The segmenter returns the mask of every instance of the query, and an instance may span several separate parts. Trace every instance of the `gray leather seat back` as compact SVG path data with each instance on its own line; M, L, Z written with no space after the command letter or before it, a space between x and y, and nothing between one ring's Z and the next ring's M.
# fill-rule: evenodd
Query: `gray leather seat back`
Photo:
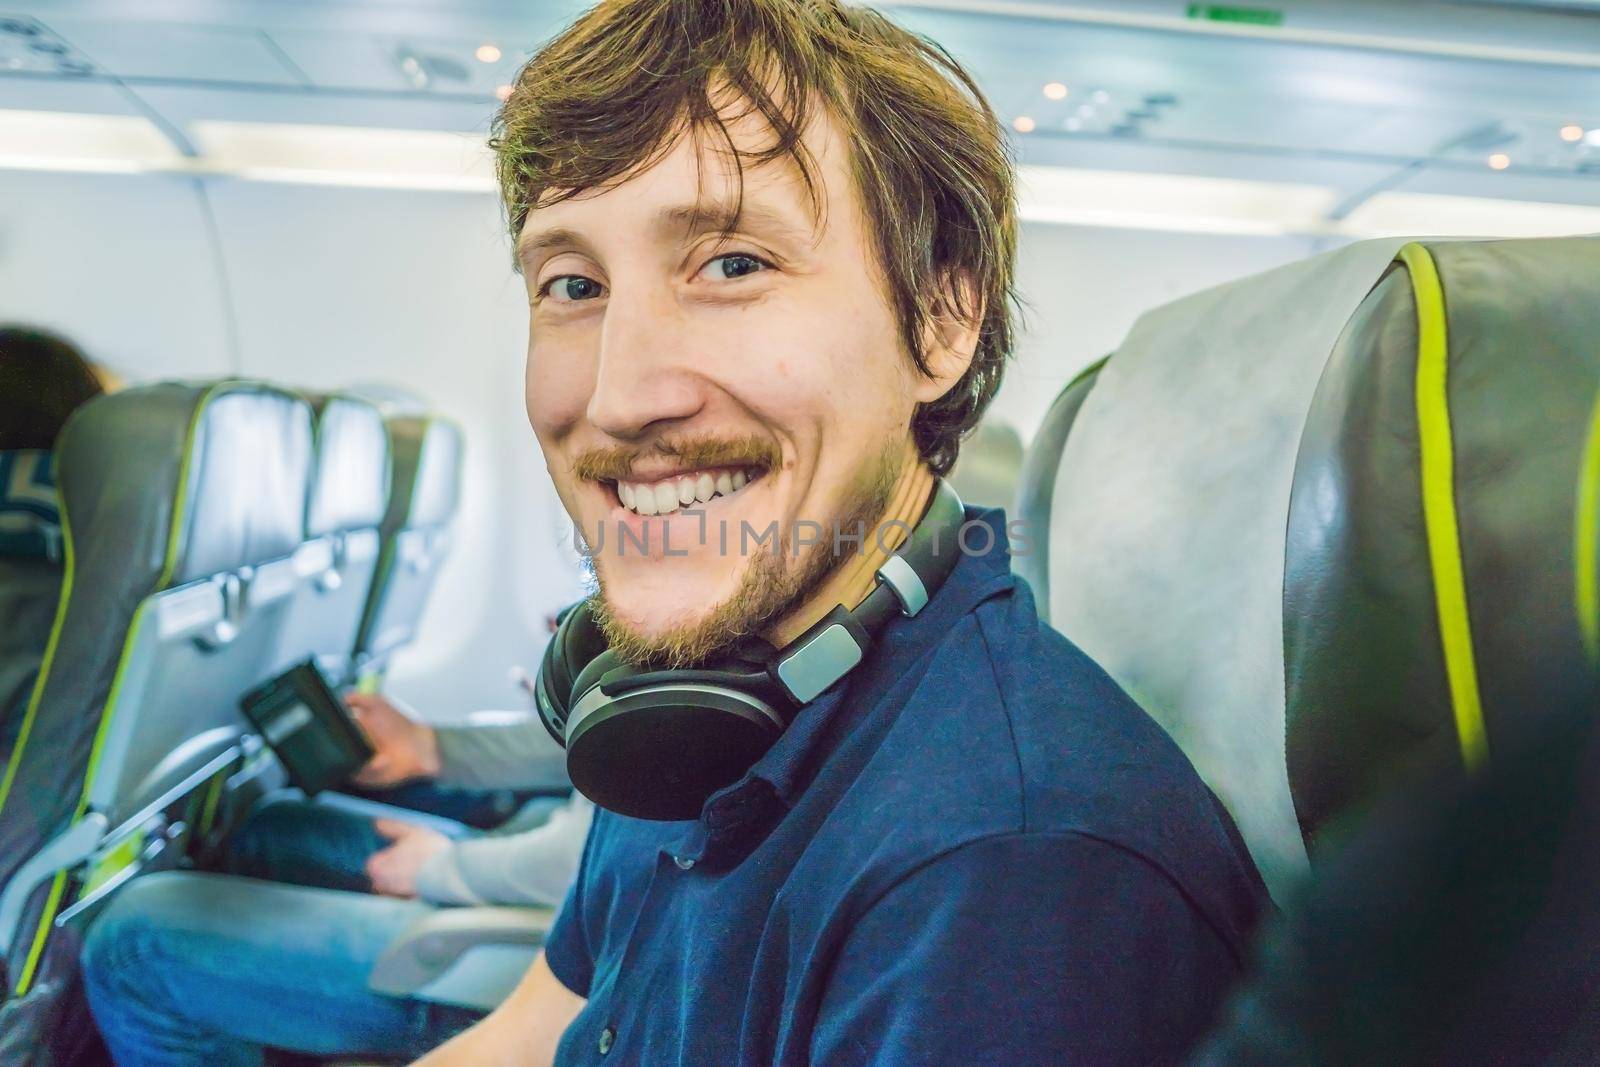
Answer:
M381 412L370 402L345 394L310 396L315 413L315 459L306 510L305 540L294 556L299 581L282 634L278 664L283 668L312 656L335 687L353 681L356 641L377 568L380 549L379 527L386 512L390 467L387 436Z
M1046 593L1052 623L1092 654L1178 740L1237 821L1270 887L1279 892L1306 866L1305 840L1390 772L1432 746L1468 746L1457 727L1476 716L1494 734L1493 695L1576 669L1577 627L1570 609L1575 478L1600 365L1600 241L1589 238L1516 242L1444 242L1403 252L1403 240L1370 241L1188 298L1147 313L1097 375L1055 463ZM1470 616L1479 711L1460 702L1446 666L1445 616ZM1450 607L1451 565L1433 544L1448 518L1457 531L1468 609ZM1421 407L1454 419L1455 445L1433 433L1431 491L1423 492ZM1451 322L1451 340L1425 359L1416 324L1424 306ZM1408 265L1418 252L1435 264L1444 289L1425 296ZM1048 478L1045 452L1031 484ZM1440 491L1438 470L1455 481Z
M50 451L0 451L0 619L5 621L0 627L0 767L8 760L47 645L59 599L64 571L64 550L53 470L54 458Z
M0 928L13 995L29 988L53 917L72 897L70 869L116 835L196 790L238 758L245 727L236 700L269 672L296 579L293 555L301 540L312 444L310 410L302 398L256 382L162 383L95 399L73 414L56 450L67 558L66 588L38 684L32 694L15 751L0 780ZM39 871L35 854L66 857Z
M381 547L377 572L367 604L357 648L360 670L381 672L393 652L411 641L449 545L450 524L458 507L462 453L461 431L452 423L438 417L413 413L398 413L386 415L392 470L388 505L381 528Z

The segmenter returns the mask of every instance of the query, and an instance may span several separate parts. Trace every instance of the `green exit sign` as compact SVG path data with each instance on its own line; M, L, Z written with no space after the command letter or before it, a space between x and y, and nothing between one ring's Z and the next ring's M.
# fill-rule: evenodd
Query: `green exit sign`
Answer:
M1276 27L1283 25L1285 16L1282 11L1273 9L1228 5L1200 4L1188 4L1187 9L1187 16L1192 19Z

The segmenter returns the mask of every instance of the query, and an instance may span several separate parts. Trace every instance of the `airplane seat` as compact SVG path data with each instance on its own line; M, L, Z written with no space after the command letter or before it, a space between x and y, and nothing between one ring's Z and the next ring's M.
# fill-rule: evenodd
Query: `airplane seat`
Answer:
M0 617L6 624L0 631L0 766L6 765L43 657L58 601L64 572L64 553L54 475L54 454L48 450L0 451Z
M76 979L77 921L139 870L172 864L213 812L226 775L258 747L237 709L237 697L268 675L296 578L293 554L301 542L312 448L311 412L303 399L259 382L227 381L211 383L161 383L97 398L73 414L56 449L66 564L62 601L12 758L0 779L0 951L7 999L0 1007L0 1063L24 1063L47 1046L63 994Z
M356 641L379 560L380 525L387 509L390 473L389 446L383 416L375 404L346 394L307 394L314 413L314 466L305 513L305 541L295 553L295 567L300 580L281 634L280 670L312 656L335 688L353 682Z
M413 639L419 619L449 545L450 526L458 505L461 475L462 439L458 426L444 418L407 409L385 411L392 474L388 503L380 528L380 554L357 640L355 668L363 675L381 675L393 653Z
M1376 789L1420 760L1448 756L1464 769L1481 766L1513 732L1534 725L1510 712L1568 698L1600 635L1594 543L1600 540L1600 445L1591 435L1591 402L1600 374L1600 237L1495 241L1367 241L1177 301L1145 314L1105 364L1066 390L1030 451L1021 495L1022 517L1044 515L1048 553L1034 582L1052 623L1102 664L1178 741L1233 814L1275 896L1308 869L1307 846L1338 827ZM1587 558L1588 610L1573 617L1572 572ZM1571 476L1588 458L1587 498L1573 492Z
M1068 435L1106 360L1102 358L1075 376L1051 404L1023 458L1012 511L1025 536L1026 544L1013 550L1012 569L1035 591L1036 605L1042 620L1049 622L1048 576L1051 544L1048 535L1057 469Z

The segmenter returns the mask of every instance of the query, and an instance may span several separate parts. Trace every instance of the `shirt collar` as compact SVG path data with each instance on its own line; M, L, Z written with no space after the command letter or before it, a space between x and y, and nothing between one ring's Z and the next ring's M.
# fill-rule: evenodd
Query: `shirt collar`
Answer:
M939 546L962 553L952 573L915 618L895 617L875 636L871 652L859 667L799 711L795 719L766 754L738 782L710 796L702 810L701 825L711 839L746 830L793 805L831 740L837 738L843 717L869 714L881 696L951 629L955 623L982 602L1013 588L1004 512L1000 509L968 507L957 546Z

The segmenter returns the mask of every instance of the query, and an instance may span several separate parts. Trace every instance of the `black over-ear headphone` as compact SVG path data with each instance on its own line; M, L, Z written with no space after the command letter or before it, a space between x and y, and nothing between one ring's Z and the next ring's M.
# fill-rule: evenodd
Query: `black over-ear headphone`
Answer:
M949 576L959 555L958 534L965 513L955 490L940 479L925 514L898 551L878 567L874 591L851 611L840 605L782 649L756 638L743 642L701 667L690 669L647 669L625 663L611 652L585 601L564 614L543 658L535 688L537 706L546 728L567 750L568 773L575 787L601 807L632 817L662 820L697 819L708 796L738 780L772 746L800 708L838 681L867 657L875 633L896 613L914 617Z

